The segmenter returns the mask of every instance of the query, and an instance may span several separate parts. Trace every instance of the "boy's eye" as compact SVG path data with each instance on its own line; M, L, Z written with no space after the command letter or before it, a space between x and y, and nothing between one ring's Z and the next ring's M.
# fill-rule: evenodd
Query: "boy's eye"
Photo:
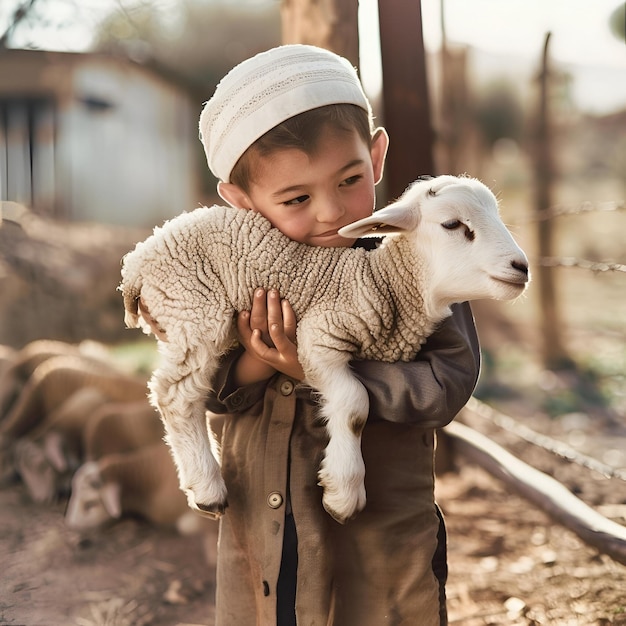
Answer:
M289 206L301 204L308 200L310 196L306 195L302 195L293 199L283 202L283 204Z
M358 182L362 177L362 175L354 175L344 180L342 184L345 185L352 185Z

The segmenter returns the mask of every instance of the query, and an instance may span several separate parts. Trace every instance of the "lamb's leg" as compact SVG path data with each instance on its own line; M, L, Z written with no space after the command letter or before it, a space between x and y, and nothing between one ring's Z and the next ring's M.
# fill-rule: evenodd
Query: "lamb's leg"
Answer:
M160 368L156 370L150 382L151 400L160 412L166 433L165 439L169 446L177 469L180 487L187 496L189 507L209 517L217 518L223 514L227 505L226 490L218 462L212 453L206 423L204 399L210 381L214 372L215 366L206 364L200 369L191 367L180 373L179 366L169 364L165 361Z
M362 430L366 422L369 410L369 401L366 389L352 374L348 364L350 354L319 349L311 352L312 369L305 368L307 380L321 395L321 413L325 421L329 436L329 440L318 476L320 485L324 488L323 506L330 515L340 523L344 523L365 507L366 497L364 482L365 468L360 447Z

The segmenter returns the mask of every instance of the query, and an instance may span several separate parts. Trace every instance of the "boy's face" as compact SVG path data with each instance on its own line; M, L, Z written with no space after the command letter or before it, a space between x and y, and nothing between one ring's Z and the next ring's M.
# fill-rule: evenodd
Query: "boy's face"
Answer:
M309 155L297 149L279 150L264 158L259 157L254 166L254 179L247 193L231 183L220 183L218 189L221 196L232 205L258 211L277 228L292 240L310 245L328 247L348 247L354 243L354 239L345 239L337 234L338 229L357 220L371 215L375 202L374 186L381 179L388 140L386 133L380 129L375 136L370 149L355 131L336 133L326 130L322 131L315 155Z

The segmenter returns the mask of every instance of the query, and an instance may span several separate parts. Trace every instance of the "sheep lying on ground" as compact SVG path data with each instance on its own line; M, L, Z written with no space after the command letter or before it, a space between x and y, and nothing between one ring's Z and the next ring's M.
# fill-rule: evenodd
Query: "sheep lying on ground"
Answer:
M176 470L168 448L162 440L133 451L108 454L97 460L87 461L76 472L72 480L71 493L66 512L65 521L69 528L82 532L99 528L117 520L124 515L136 515L155 525L174 527L183 535L199 530L207 522L189 510L186 499L179 489Z
M72 356L97 363L104 367L112 367L104 353L104 348L95 342L87 341L77 344L73 344L57 340L39 339L30 342L18 351L14 351L9 363L0 379L0 419L8 415L9 410L21 391L23 387L39 365L50 358L58 356Z
M137 401L129 402L110 402L101 406L87 423L83 433L83 443L82 447L85 461L97 460L109 454L116 453L125 453L162 441L164 434L163 425L156 410L149 402L147 397Z
M123 403L108 403L100 407L86 425L83 432L84 462L72 477L71 492L66 513L66 523L70 528L82 532L96 529L119 519L125 515L137 515L155 525L174 527L183 535L205 528L205 521L189 509L185 497L180 491L175 467L169 451L163 440L163 425L153 407L145 397L142 401Z
M415 182L397 202L339 231L346 238L387 235L377 250L309 247L289 240L256 212L224 207L201 208L171 220L124 258L120 289L124 294L125 320L129 327L146 326L137 309L140 297L160 330L159 350L163 359L150 380L151 398L161 414L182 487L191 507L219 517L225 510L227 494L218 463L211 452L203 404L220 356L235 342L234 317L237 311L249 310L255 287L274 288L292 305L296 316L298 356L306 376L305 382L319 392L321 413L330 438L319 475L325 509L342 523L365 506L364 469L359 440L369 412L368 393L352 374L348 362L355 358L387 361L412 360L425 340L449 313L451 303L482 298L513 299L522 293L529 279L527 259L499 218L497 200L488 188L475 179L444 176Z
M43 503L50 503L69 493L69 483L72 475L83 460L82 442L86 425L98 408L106 401L106 397L99 391L90 387L86 387L73 393L34 429L14 442L13 447L14 467L33 501Z
M0 418L4 418L26 382L38 365L48 358L65 354L73 354L76 348L63 342L52 340L36 340L28 344L19 350L14 351L10 361L7 365L0 380Z
M33 500L37 502L51 502L62 496L69 494L71 476L82 462L97 459L107 454L127 452L162 440L164 434L162 424L157 413L146 398L131 402L112 402L100 391L91 387L86 387L75 392L41 424L27 435L17 440L14 445L15 467Z
M12 405L4 420L0 422L0 484L14 478L14 444L20 438L27 436L38 428L47 426L49 417L75 393L88 388L98 391L107 401L134 401L146 398L146 382L142 377L132 376L108 365L80 355L71 356L55 356L48 358L38 365L23 387L18 397Z
M36 367L33 373L29 378L5 418L0 424L0 448L6 442L28 433L34 428L48 415L59 406L74 392L89 387L99 390L110 400L138 400L146 396L146 382L142 377L128 375L124 372L80 356L53 356Z

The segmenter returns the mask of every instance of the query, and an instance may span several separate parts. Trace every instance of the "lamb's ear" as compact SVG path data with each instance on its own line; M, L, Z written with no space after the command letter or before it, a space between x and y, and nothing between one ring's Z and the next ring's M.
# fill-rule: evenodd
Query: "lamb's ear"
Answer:
M375 212L370 216L357 221L342 228L338 231L341 236L348 238L375 237L388 234L399 234L413 230L417 227L420 217L420 212L418 207L400 200Z
M121 505L121 489L119 485L111 482L107 482L102 486L101 497L104 508L111 517L115 519L120 519L122 514Z

